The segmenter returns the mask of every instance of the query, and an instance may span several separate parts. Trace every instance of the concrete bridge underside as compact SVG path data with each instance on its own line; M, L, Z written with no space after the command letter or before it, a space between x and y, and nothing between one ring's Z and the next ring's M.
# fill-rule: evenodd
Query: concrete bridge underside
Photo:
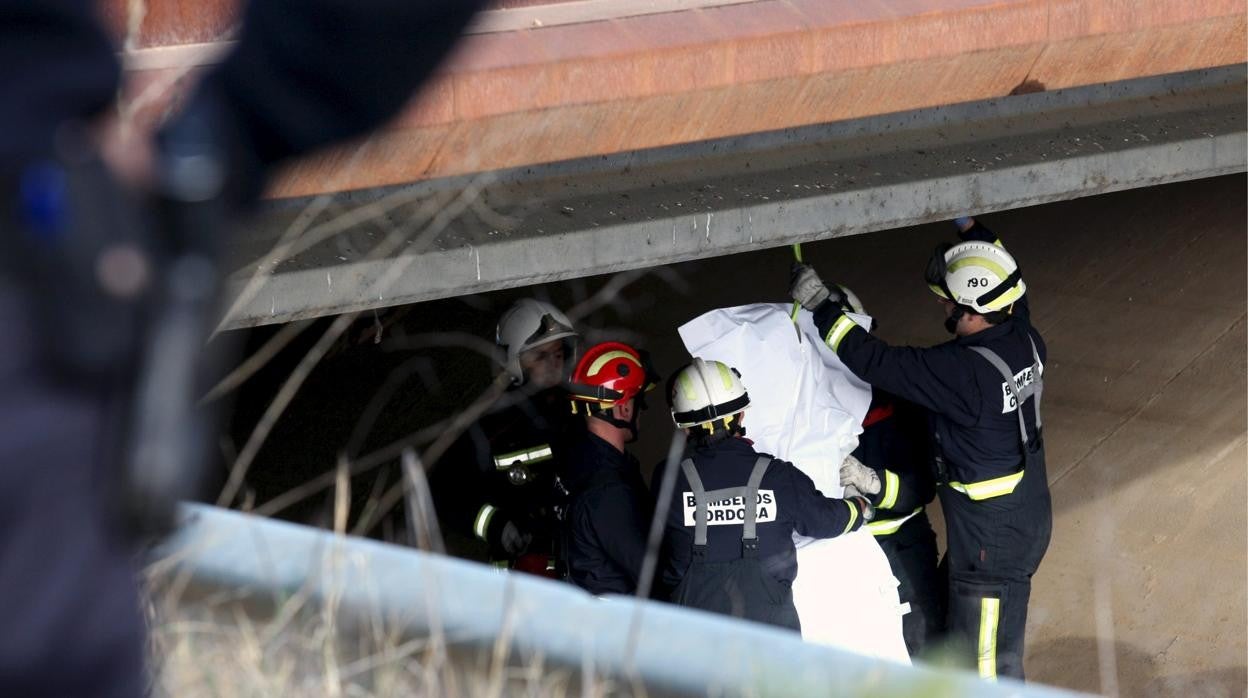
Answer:
M1235 0L1108 3L1095 0L884 0L867 4L813 0L503 0L480 16L457 51L397 120L369 138L292 164L272 183L270 208L239 235L225 328L273 323L655 265L931 221L961 212L998 210L1134 187L1242 171L1245 167L1244 68L1248 12ZM152 0L146 4L104 0L105 13L124 42L128 81L122 112L144 123L154 120L230 48L237 1Z
M229 283L233 302L221 326L228 328L265 324L659 265L946 219L961 213L1001 210L1119 190L1244 171L1246 162L1244 65L969 103L594 158L420 182L402 186L277 202L238 239L235 274Z

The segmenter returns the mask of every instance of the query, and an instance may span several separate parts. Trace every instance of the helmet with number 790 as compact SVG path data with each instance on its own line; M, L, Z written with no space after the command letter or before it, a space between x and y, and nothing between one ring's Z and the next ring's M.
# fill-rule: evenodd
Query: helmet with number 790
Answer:
M988 242L968 241L949 246L942 245L935 250L927 268L925 279L934 293L943 298L982 314L1005 310L1025 294L1026 288L1016 261L1003 247Z

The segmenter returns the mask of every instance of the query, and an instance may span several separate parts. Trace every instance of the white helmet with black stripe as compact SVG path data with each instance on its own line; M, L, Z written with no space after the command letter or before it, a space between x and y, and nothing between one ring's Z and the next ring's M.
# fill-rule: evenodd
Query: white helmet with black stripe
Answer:
M930 288L939 296L981 314L985 314L1005 310L1025 294L1026 288L1016 261L1003 247L989 242L967 241L950 246L936 248L925 276Z
M579 335L566 315L548 302L527 298L516 302L500 317L496 334L496 343L506 352L504 369L516 386L526 383L526 377L520 361L520 356L523 352L554 341L563 340L567 346L565 361L571 361Z
M677 427L688 428L706 425L723 420L726 424L734 416L744 411L751 401L739 374L736 370L719 361L708 361L695 357L692 362L683 368L673 377L670 392L672 417Z

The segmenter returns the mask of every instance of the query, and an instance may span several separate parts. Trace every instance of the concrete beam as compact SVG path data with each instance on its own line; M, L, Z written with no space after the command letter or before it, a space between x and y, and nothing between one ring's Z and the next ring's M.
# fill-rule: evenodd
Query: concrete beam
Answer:
M370 192L279 204L249 230L237 251L238 271L228 283L234 303L221 326L237 328L618 271L947 219L959 213L1007 209L1125 189L1243 171L1248 167L1244 66L1007 98L602 158L494 173L490 178L452 178ZM298 253L269 254L277 235L290 232ZM317 237L341 228L342 232L311 245ZM451 217L470 201L477 207ZM437 220L421 207L444 215Z
M661 0L649 3L597 0L489 12L402 117L370 139L326 152L292 166L273 184L272 196L288 197L357 189L643 149L1001 97L1018 92L1056 89L1240 63L1248 59L1245 7L1239 0L1147 0L1109 3L1098 0L883 0L865 4L816 0ZM178 32L182 20L217 28L232 2L217 0L186 7L178 0L151 3L151 28L141 23L129 55L130 101L148 105L139 111L153 117L188 84L183 78L217 59L218 34ZM177 41L209 42L179 48ZM115 0L113 15L126 16Z

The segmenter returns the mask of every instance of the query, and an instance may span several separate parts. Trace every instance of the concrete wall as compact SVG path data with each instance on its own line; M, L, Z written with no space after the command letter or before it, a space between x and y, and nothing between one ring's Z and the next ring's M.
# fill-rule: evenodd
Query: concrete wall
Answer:
M1035 323L1048 340L1050 354L1044 408L1055 515L1053 543L1035 581L1029 622L1028 675L1034 680L1087 691L1136 695L1240 696L1247 690L1245 630L1248 626L1245 533L1248 528L1248 400L1245 396L1248 242L1245 177L1233 176L1108 195L984 216L1020 260L1033 300ZM805 256L826 276L851 286L882 323L881 333L892 341L922 345L944 340L940 310L921 283L922 264L934 243L948 235L944 226L922 226L804 245ZM624 324L638 324L665 359L679 350L668 327L708 306L782 298L787 255L781 250L674 266L691 297L641 310Z

